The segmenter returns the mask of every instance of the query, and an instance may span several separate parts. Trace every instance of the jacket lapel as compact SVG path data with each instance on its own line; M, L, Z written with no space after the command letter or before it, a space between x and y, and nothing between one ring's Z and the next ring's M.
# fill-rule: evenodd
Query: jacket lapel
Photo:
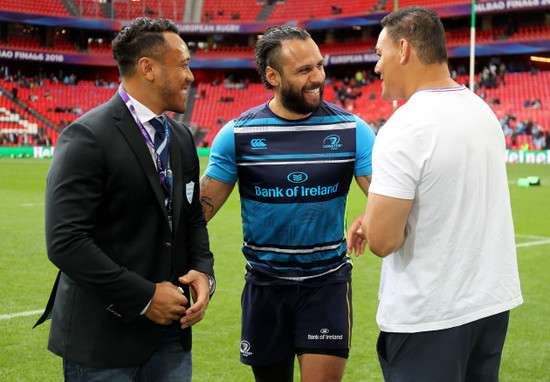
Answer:
M116 94L111 101L113 102L113 116L116 121L115 124L126 140L134 153L148 180L158 202L159 208L166 212L164 205L164 192L161 185L157 171L153 162L152 157L142 134L132 115L118 94Z

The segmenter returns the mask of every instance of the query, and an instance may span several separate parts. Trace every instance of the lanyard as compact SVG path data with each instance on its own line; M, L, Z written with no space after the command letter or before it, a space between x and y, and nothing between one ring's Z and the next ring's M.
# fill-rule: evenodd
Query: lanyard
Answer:
M170 167L170 161L168 159L167 168L165 169L160 157L156 151L155 146L149 134L140 120L129 96L123 88L121 84L118 89L119 94L134 117L142 135L144 138L147 145L152 149L155 154L155 161L157 165L157 169L161 183L165 187L171 196L173 186L172 175L172 171ZM163 118L163 124L168 143L170 143L171 138L170 133L169 125L166 118Z

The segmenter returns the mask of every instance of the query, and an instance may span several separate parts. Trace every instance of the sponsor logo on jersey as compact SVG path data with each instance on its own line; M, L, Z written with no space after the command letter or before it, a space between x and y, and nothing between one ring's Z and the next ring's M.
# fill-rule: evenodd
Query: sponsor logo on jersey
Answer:
M302 172L292 172L287 176L287 180L291 182L292 183L302 183L308 180L308 176L306 173Z
M337 134L333 134L324 138L323 143L323 148L332 150L336 150L342 147L342 144L340 144L340 138Z
M313 187L297 186L286 188L279 187L269 188L265 188L258 186L254 186L254 191L255 195L268 198L301 197L313 197L329 195L336 194L338 191L339 182L331 186L317 186Z
M341 334L329 334L330 330L327 328L324 328L320 329L320 334L308 334L308 340L315 340L319 341L319 340L323 341L332 340L343 340L344 338L345 337Z
M257 150L266 150L267 148L267 144L265 143L266 139L261 138L259 139L252 139L250 142L251 148Z

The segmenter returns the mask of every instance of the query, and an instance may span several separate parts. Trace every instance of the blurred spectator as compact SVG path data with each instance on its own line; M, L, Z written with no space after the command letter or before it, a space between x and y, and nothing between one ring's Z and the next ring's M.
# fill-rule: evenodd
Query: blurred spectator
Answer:
M520 135L525 133L524 126L524 125L522 121L517 121L516 126L515 125L517 134L521 134Z
M540 109L542 106L540 99L531 98L530 100L526 100L523 106L527 108Z
M525 134L530 135L532 135L533 123L530 119L525 119L523 123L524 125L524 130Z
M525 142L521 144L520 149L524 151L528 151L530 148L530 146L528 142Z
M502 61L499 66L498 75L498 86L504 86L505 84L505 80L506 66Z
M536 123L534 128L533 129L533 134L532 143L535 150L547 149L546 148L546 139L545 134L538 123Z
M51 142L50 138L46 135L33 134L21 133L15 133L6 133L0 134L0 146L5 147L12 147L35 146L51 146Z

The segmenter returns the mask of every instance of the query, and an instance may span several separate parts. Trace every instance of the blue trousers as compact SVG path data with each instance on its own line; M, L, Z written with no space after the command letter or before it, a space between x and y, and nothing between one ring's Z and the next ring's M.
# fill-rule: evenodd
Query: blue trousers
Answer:
M191 352L185 352L181 343L179 333L179 328L177 324L173 324L166 327L163 333L162 342L148 361L138 366L123 368L99 368L82 365L66 359L63 360L63 365L65 381L70 382L143 382L149 381L162 382L191 382L192 370L192 361Z

